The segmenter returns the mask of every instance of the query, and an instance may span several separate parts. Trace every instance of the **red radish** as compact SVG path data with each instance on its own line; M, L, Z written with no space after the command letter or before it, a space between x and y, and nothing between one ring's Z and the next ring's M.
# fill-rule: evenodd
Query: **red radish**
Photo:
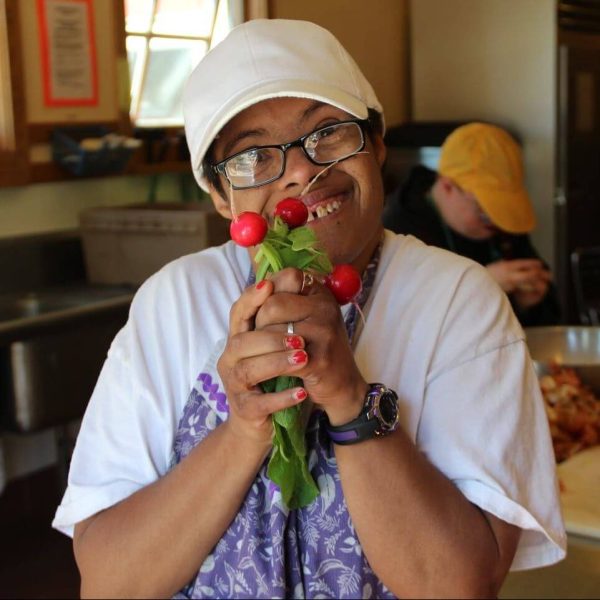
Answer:
M341 264L335 266L331 274L326 277L325 284L333 294L340 305L343 305L353 301L360 292L362 288L362 284L361 277L357 270L350 264Z
M232 240L241 246L246 247L254 246L262 242L268 230L268 224L265 218L257 213L249 211L245 211L232 220L230 227L230 233Z
M292 229L302 226L307 222L308 216L308 210L305 204L297 198L285 198L278 203L275 210L275 216L280 216L283 221Z

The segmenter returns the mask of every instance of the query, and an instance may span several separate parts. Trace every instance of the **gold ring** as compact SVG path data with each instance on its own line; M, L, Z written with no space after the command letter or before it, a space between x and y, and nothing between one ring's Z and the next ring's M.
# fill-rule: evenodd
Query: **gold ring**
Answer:
M310 289L314 283L314 279L313 274L307 271L303 271L303 279L300 291L300 295L301 294L306 290Z

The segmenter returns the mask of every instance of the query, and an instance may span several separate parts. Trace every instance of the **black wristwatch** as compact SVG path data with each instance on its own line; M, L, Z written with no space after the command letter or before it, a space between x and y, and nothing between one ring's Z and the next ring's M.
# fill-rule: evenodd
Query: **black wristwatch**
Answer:
M323 423L328 435L333 442L342 445L354 444L365 440L388 435L397 429L399 425L399 403L397 393L380 383L371 383L365 398L365 403L358 417L346 424L339 426L331 426L325 412L322 417Z

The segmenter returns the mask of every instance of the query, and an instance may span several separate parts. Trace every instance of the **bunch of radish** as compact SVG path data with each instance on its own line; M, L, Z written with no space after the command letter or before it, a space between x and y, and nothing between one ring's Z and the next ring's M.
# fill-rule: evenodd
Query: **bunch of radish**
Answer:
M317 240L313 230L306 226L309 210L299 198L286 198L278 203L275 210L273 226L269 228L267 221L263 216L253 212L243 212L234 218L230 226L232 240L243 247L258 246L255 258L257 264L256 275L257 282L265 278L269 272L273 273L290 266L303 270L309 270L325 274L325 283L340 305L355 301L361 289L361 277L354 267L348 264L332 265L327 255L317 247ZM268 477L279 486L284 503L291 509L307 506L317 497L319 491L307 466L304 423L300 415L301 405L295 405L272 414L274 434L273 447L267 470ZM302 380L292 376L280 376L261 383L261 387L266 393L276 392L302 385Z
M257 282L269 271L275 272L284 267L293 266L300 268L310 267L326 274L325 283L341 306L353 301L361 290L361 276L351 264L341 264L333 267L323 253L315 249L316 239L311 229L304 227L308 218L308 209L302 201L296 198L287 198L279 202L275 210L275 222L273 228L269 229L267 221L263 216L251 211L245 211L232 220L230 227L231 238L239 245L245 247L255 246L260 244L258 262L264 257L266 268L263 273L260 265L257 274ZM303 256L293 256L284 250L291 247L295 251L305 251ZM282 256L272 256L279 249L284 251ZM313 255L313 260L307 260L306 252Z

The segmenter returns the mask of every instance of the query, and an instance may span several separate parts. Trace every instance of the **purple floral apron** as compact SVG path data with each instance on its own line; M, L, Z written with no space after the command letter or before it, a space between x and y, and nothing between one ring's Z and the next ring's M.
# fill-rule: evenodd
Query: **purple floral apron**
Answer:
M309 506L290 511L283 505L279 489L266 476L268 458L261 468L247 494L237 515L223 536L205 560L195 578L174 598L394 598L370 568L356 535L345 501L333 448L325 433L319 426L319 411L314 411L309 419L306 434L309 469L321 493ZM224 339L215 349L191 391L176 433L172 464L177 464L212 431L227 419L229 407L215 364L224 349ZM358 305L364 305L375 275L379 256L377 251L364 275L363 292ZM351 340L357 320L356 311L353 306L346 317L346 325Z

